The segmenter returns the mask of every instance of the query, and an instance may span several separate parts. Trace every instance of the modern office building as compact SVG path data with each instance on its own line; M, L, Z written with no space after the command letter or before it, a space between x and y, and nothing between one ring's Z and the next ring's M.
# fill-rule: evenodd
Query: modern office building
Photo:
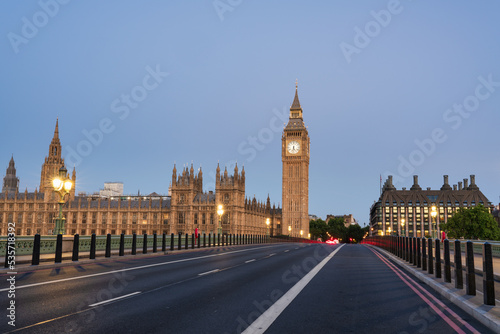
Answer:
M422 237L426 236L437 237L440 232L439 223L445 223L461 207L472 207L480 204L491 209L491 204L476 184L474 175L470 175L470 182L466 179L456 185L450 186L448 182L448 176L444 174L444 182L440 190L422 189L418 183L418 176L414 175L414 183L408 191L405 187L398 191L393 184L391 175L384 183L380 197L370 208L370 235L393 235Z

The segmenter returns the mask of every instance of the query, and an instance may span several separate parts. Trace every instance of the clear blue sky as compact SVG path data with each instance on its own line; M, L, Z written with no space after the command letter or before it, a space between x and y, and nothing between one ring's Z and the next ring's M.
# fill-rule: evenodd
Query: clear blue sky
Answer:
M269 192L272 202L281 202L281 128L294 96L295 78L299 83L299 95L311 139L309 212L324 218L328 214L352 214L362 224L368 222L369 208L378 197L380 176L395 175L397 188L412 186L412 174L418 174L421 187L440 188L443 174L448 174L452 184L475 173L478 186L492 202L498 203L500 192L499 126L500 122L500 3L496 1L237 1L65 1L1 1L0 5L0 99L1 121L0 171L2 178L13 153L22 190L39 187L41 166L52 138L55 122L59 116L60 136L67 162L77 168L77 191L96 192L108 181L124 181L125 193L167 193L174 161L180 170L185 163L203 167L205 190L213 189L216 164L246 166L246 194L264 201ZM92 134L94 143L89 142L84 132Z

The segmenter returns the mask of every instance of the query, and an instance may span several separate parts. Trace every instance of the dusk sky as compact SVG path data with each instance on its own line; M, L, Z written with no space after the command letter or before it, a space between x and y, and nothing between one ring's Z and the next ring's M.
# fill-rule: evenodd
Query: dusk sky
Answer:
M123 181L125 194L167 193L175 162L179 171L186 165L202 166L205 191L213 190L217 163L233 172L235 161L246 170L246 195L281 205L281 135L295 92L295 79L311 141L309 192L309 213L325 218L326 214L353 214L362 226L369 221L369 208L379 197L380 176L394 175L396 188L411 187L414 175L419 175L420 187L440 188L446 173L452 185L475 173L477 184L491 202L498 204L500 196L500 1L256 1L230 0L178 1L73 1L61 0L19 1L9 0L0 2L1 93L0 172L1 179L13 154L22 191L39 188L41 167L48 150L58 116L62 150L69 170L76 166L77 178L76 192L96 193L108 181Z

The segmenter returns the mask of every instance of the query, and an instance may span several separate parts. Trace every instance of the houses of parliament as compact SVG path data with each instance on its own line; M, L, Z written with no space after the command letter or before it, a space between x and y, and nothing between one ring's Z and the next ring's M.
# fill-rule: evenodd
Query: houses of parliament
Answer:
M203 174L201 167L196 173L192 165L179 171L173 166L171 185L168 195L157 194L130 196L75 196L75 187L66 195L63 210L65 221L65 234L75 234L86 235L94 233L99 235L112 234L194 233L196 227L200 233L217 233L220 219L223 233L236 234L254 234L287 235L307 238L309 233L308 205L309 151L310 142L307 129L304 123L296 86L295 95L290 111L289 121L283 130L282 139L282 208L272 205L269 196L266 201L259 201L245 196L245 173L244 166L240 171L237 165L231 173L217 165L215 191L203 192ZM58 197L52 186L52 180L59 175L59 169L65 166L59 136L59 124L57 120L47 156L41 168L40 187L33 192L19 191L19 179L16 175L15 161L12 155L6 172L0 196L0 235L7 235L9 223L14 223L16 235L52 234L58 214ZM67 177L76 185L77 174L74 167L70 176L69 172ZM224 213L219 217L217 210L219 205L223 206Z

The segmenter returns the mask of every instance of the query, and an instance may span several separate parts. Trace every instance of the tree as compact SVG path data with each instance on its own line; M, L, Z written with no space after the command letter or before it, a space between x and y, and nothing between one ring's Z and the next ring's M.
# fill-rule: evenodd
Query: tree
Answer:
M328 230L329 234L335 238L341 239L344 243L347 239L347 229L345 226L345 222L343 218L341 217L334 217L336 218L331 218L328 222Z
M357 224L351 224L347 229L347 239L350 242L356 243L360 242L365 234L365 229L361 228L362 227Z
M500 240L500 229L497 223L487 208L481 205L471 208L461 208L445 223L440 224L440 228L446 232L449 238L481 239L482 240Z
M319 218L320 219L314 220L310 220L310 226L309 231L310 229L311 238L314 240L321 238L322 240L326 240L328 238L327 235L328 226L325 221Z

